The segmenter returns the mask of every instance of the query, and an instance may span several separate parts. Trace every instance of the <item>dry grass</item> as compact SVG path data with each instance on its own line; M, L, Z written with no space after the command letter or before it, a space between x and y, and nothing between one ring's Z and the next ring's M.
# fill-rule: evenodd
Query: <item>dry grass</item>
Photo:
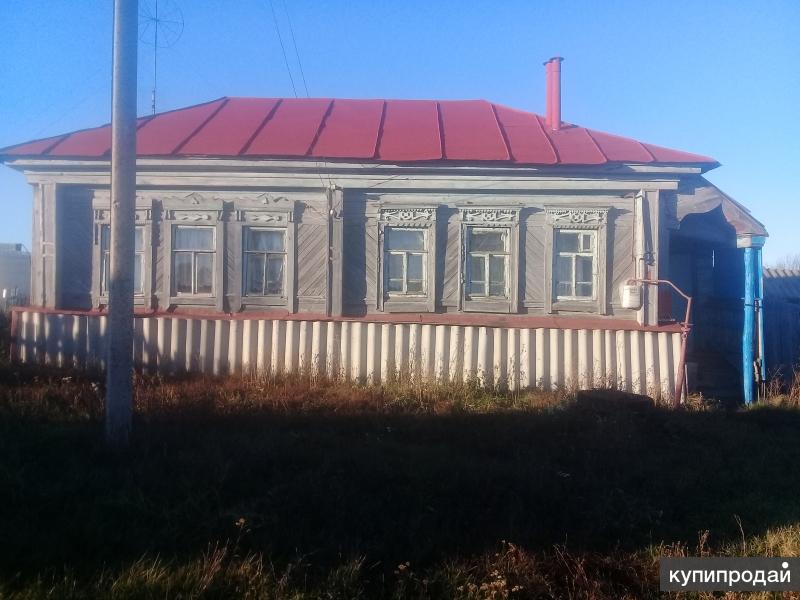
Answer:
M768 382L766 393L766 401L770 406L790 408L796 409L800 408L800 366L794 370L789 378L774 377Z
M695 397L688 410L673 411L649 404L609 401L608 391L578 402L565 392L500 393L465 385L369 387L297 377L253 378L137 378L134 433L129 451L110 455L102 443L103 385L88 375L0 367L0 598L568 598L657 598L658 557L666 555L800 555L800 459L797 384L758 409L729 411Z

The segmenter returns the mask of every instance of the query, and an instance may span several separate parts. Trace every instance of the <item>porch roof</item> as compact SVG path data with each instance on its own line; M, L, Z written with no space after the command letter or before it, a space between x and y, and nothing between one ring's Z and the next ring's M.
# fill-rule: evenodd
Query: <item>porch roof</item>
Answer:
M763 224L754 217L747 208L704 178L697 176L682 179L677 194L677 219L681 221L690 214L701 214L710 212L716 209L720 209L725 219L735 231L737 235L752 236L769 236Z

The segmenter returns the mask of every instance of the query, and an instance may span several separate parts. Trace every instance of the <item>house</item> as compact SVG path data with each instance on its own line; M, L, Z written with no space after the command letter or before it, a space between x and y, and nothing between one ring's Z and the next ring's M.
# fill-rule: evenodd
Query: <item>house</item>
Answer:
M0 243L0 304L5 307L28 303L31 266L31 258L30 253L21 243Z
M793 378L796 372L800 372L800 269L774 268L764 268L764 331L765 355L771 374L787 379Z
M144 370L230 372L246 369L299 370L379 382L401 373L420 378L467 379L514 388L605 385L673 397L680 363L685 300L664 286L641 281L670 280L694 299L688 361L691 373L703 371L704 360L727 364L740 394L752 394L754 359L763 354L745 330L757 319L751 299L757 296L764 228L749 212L702 177L720 164L712 158L657 146L563 122L560 113L560 60L547 63L547 109L545 117L481 100L455 101L227 98L142 118L137 130L136 361ZM109 125L4 148L0 160L25 174L34 189L31 307L16 312L16 353L20 360L103 366L109 254Z

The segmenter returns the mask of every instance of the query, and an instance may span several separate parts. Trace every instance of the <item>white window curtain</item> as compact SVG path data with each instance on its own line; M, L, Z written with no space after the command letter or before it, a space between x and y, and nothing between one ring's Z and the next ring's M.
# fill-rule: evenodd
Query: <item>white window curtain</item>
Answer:
M143 288L144 274L144 227L138 225L135 229L134 295L142 295L144 292ZM100 233L101 251L100 265L101 283L101 294L107 295L110 282L110 225L102 224Z
M211 227L175 226L173 234L173 280L176 294L213 295L214 287L215 230Z
M286 253L286 231L282 229L254 228L247 227L244 233L244 295L251 296L283 295L285 287Z

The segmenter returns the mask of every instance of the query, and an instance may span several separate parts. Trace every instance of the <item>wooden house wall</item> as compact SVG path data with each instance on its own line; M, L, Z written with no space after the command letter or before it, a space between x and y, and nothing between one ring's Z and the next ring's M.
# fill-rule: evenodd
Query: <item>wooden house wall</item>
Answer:
M344 190L342 210L342 312L348 316L378 312L379 257L378 216L381 207L416 205L437 207L435 310L448 313L459 310L461 243L459 210L464 207L518 207L519 215L518 297L520 314L545 314L546 206L609 207L606 273L602 280L609 298L604 317L636 319L636 312L619 307L619 284L635 275L633 252L634 228L632 195L617 195L592 191L559 195L545 192L518 193L437 193L403 190L374 193L363 190ZM202 196L221 198L225 213L225 245L217 247L217 259L224 261L224 276L216 292L225 298L215 309L235 312L241 309L242 258L235 242L242 229L235 227L235 211L242 206L260 206L265 198L291 203L295 229L294 262L296 269L288 312L324 313L328 308L327 290L336 286L328 272L328 249L331 242L328 199L324 192L241 192L152 190L139 193L152 201L153 210L151 271L153 296L147 303L151 309L169 309L168 273L171 257L164 238L162 198L184 198L188 206ZM35 191L32 281L32 299L35 304L82 310L91 305L93 224L92 226L92 194L105 193L87 187L40 184ZM659 228L657 214L654 222L647 222L647 234L655 257L658 247L654 232ZM58 246L57 279L53 274L56 242Z
M609 207L606 274L599 277L607 291L610 302L606 314L618 318L636 318L636 312L620 308L619 285L634 276L633 241L634 232L633 199L606 195L581 195L563 196L555 195L483 194L466 196L462 194L391 193L379 194L352 191L345 193L343 217L344 221L344 313L353 315L379 312L377 299L380 268L378 235L378 218L380 207L403 206L436 206L436 256L437 272L435 293L437 310L447 313L458 310L460 292L461 226L459 207L516 207L520 210L518 272L518 293L521 313L544 314L546 287L545 283L546 239L545 206Z

